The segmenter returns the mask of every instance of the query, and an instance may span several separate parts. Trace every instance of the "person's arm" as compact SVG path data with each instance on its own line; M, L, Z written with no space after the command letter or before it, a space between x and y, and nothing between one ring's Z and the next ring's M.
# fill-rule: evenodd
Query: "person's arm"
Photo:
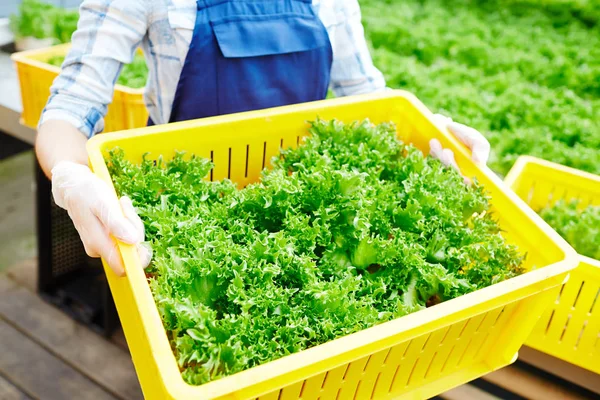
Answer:
M386 90L386 84L383 74L374 66L367 44L361 18L361 11L357 0L331 0L333 11L336 15L337 23L332 23L328 30L333 52L333 60L331 74L331 89L337 97L371 93Z
M52 179L51 170L61 161L68 161L84 165L88 163L86 148L87 138L76 128L71 123L58 119L54 120L49 120L40 126L37 134L35 146L36 154L40 166L48 178Z
M56 120L68 122L88 138L102 131L104 127L104 117L107 111L108 104L112 101L115 84L124 64L131 63L138 46L146 34L150 17L150 0L84 0L81 5L78 27L72 37L71 47L61 68L61 72L52 85L49 99L43 112L39 124L40 129L47 121Z
M103 119L113 96L114 86L123 65L132 61L137 47L146 33L148 22L148 0L84 0L81 5L77 29L72 38L71 48L65 59L59 75L51 87L49 99L40 119L36 144L36 152L42 168L47 176L51 177L51 169L61 161L70 161L87 165L87 155L85 149L85 141L90 137L102 131L104 124Z
M146 33L149 8L149 0L86 0L81 4L78 28L72 38L72 47L63 64L61 72L51 88L51 95L41 117L36 142L36 154L42 169L52 181L52 192L56 204L68 212L80 236L88 256L104 258L117 275L124 275L124 269L115 238L124 242L137 245L141 263L145 266L150 262L150 253L141 243L144 237L143 223L137 215L130 200L126 198L118 200L105 182L92 173L87 164L86 140L103 130L103 119L113 95L114 86L123 65L132 61L137 47Z

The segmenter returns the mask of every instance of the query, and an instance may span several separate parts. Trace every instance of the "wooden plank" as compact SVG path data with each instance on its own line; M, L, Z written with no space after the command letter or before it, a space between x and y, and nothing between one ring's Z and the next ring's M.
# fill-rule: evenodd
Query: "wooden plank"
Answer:
M519 360L522 361L539 369L559 377L600 395L600 377L594 373L531 348L524 346L519 350Z
M37 292L37 258L28 259L7 269L6 273L11 280L16 282L22 286L23 286L32 292ZM128 347L122 328L119 327L111 337L111 341L124 350L128 352Z
M111 400L116 398L50 353L42 347L2 320L0 324L0 342L2 346L0 361L0 374L27 392L33 397L47 399Z
M511 366L491 373L481 378L487 381L518 395L531 400L582 400L586 398L552 382L546 380L529 372L525 371L513 366Z
M0 160L0 219L0 271L22 260L33 257L37 254L35 223L35 197L32 190L32 185L34 181L34 164L35 156L32 149ZM4 144L0 144L0 153L6 153L2 148Z
M7 400L30 400L31 398L21 391L16 387L8 381L1 376L0 377L0 399Z
M37 257L36 257L21 262L15 265L10 267L6 270L6 274L13 280L17 282L32 292L37 292Z
M447 400L501 400L501 399L474 386L468 384L460 386L439 395L438 397Z
M6 272L9 278L23 286L32 292L37 292L37 257L24 261L9 268ZM129 348L125 339L125 335L122 328L119 327L111 337L110 340L122 349L129 352Z
M32 292L37 292L37 258L31 258L33 259L26 260L9 268L6 272L7 276L12 280L23 286ZM125 337L121 327L119 327L111 337L112 342L125 351L129 352Z
M103 387L115 397L123 399L141 399L142 395L129 353L101 337L82 325L78 324L59 310L48 304L23 287L0 276L0 316L40 345L60 358L65 362Z

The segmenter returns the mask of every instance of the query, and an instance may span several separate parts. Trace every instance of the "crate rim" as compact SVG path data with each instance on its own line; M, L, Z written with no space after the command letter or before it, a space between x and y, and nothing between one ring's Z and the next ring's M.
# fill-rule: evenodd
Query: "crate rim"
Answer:
M422 330L445 316L444 328L469 317L478 304L490 302L499 307L524 297L536 291L536 283L544 279L561 279L557 284L563 283L561 276L575 268L578 263L577 253L511 190L503 190L503 194L508 197L534 222L544 226L544 233L550 237L564 256L562 260L511 279L402 317L325 343L279 359L200 386L193 386L183 380L156 307L138 307L142 320L142 329L146 332L155 362L164 361L158 370L166 391L174 398L219 398L232 393L232 387L251 389L270 379L278 382L297 381L322 372L328 368L318 366L319 361L334 358L339 365L356 360L361 349L369 348L375 351L386 348L391 344L417 337ZM272 116L283 114L291 110L316 111L324 104L341 105L361 101L378 100L386 98L403 98L411 102L453 145L453 151L463 152L470 160L470 154L464 146L435 120L432 113L411 93L401 90L392 90L381 93L353 96L215 117L109 133L95 136L87 142L88 157L95 173L110 186L114 196L117 196L102 153L103 146L115 140L155 135L178 130L183 123L190 129L209 126L225 122L237 122L250 119L268 119ZM155 303L142 268L137 268L120 279L130 279L130 288L136 295L136 300ZM496 186L505 189L504 183L487 166L475 165L479 173L485 175ZM119 247L124 256L138 258L133 246L119 243ZM347 351L348 343L352 343L352 351Z
M574 168L536 157L528 155L523 155L518 157L517 161L515 163L504 179L504 183L509 187L513 187L516 181L522 174L525 168L529 165L536 165L574 175L577 175L582 178L598 183L600 183L600 175L596 175L592 173Z
M599 260L582 255L579 255L580 261L594 267L600 269L600 260Z
M519 157L505 178L504 183L512 190L518 180L523 174L528 165L534 165L546 168L550 170L563 172L586 180L595 184L600 184L600 175L596 175L588 172L536 157L534 156L524 155ZM577 254L579 261L600 269L600 260L579 254Z
M510 189L523 195L522 191L534 184L540 182L543 186L549 184L567 193L572 190L583 195L591 196L590 201L600 195L600 176L574 168L532 156L520 156L505 178L505 182ZM594 357L598 352L592 349L586 354L580 351L578 347L561 347L562 337L557 344L556 337L547 341L536 342L543 334L536 328L524 344L544 353L592 372L599 372L597 365L592 364L589 357ZM582 279L582 285L589 280L597 284L600 272L600 260L579 254L577 255L579 262L577 268L573 270L572 275L577 280ZM578 305L562 304L557 301L552 311L564 312L568 308L569 316L575 318L587 312ZM569 324L567 319L563 332L567 331ZM583 333L584 325L579 334L579 341ZM546 323L546 319L541 318L540 324ZM586 321L590 316L591 308L587 313ZM551 315L548 324L553 320ZM526 179L523 183L520 179Z
M13 53L10 57L13 62L17 64L23 64L59 74L61 72L61 68L32 58L30 57L41 56L48 53L53 54L61 54L65 55L71 47L71 43L65 43L44 48L28 50ZM144 93L144 87L136 89L132 88L116 83L113 89L132 95L138 95L142 96Z

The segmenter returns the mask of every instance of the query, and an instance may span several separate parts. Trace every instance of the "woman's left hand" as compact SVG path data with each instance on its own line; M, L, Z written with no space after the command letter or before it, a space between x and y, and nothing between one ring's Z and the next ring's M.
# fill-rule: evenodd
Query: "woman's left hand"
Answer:
M486 165L490 155L490 144L484 136L480 132L475 129L459 123L455 122L450 118L439 114L434 114L435 119L443 125L452 134L471 150L473 161L481 165ZM449 149L444 149L438 139L432 139L430 142L430 155L438 159L445 165L458 169L453 152Z

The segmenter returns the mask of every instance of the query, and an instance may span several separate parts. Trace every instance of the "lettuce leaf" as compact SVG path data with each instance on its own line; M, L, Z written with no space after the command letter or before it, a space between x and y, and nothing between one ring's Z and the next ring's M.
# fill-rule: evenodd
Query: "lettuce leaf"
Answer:
M310 134L297 148L284 150L273 161L273 169L265 170L260 181L239 190L230 180L211 182L207 179L213 164L208 160L179 154L169 161L144 159L140 166L127 161L122 151L116 150L109 155L109 168L119 194L131 196L144 222L155 255L147 271L148 281L185 381L191 384L202 384L451 299L520 274L523 257L515 247L506 243L490 210L489 198L481 185L465 186L461 175L397 139L395 126L388 124L374 125L367 121L350 124L318 120L312 123Z

